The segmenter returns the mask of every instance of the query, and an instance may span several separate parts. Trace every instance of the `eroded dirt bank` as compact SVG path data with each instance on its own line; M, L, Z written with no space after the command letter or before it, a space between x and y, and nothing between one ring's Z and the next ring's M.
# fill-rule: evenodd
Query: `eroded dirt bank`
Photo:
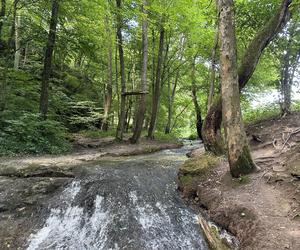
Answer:
M196 209L200 209L215 222L239 238L241 249L274 250L287 249L300 250L300 133L297 132L300 126L300 114L296 113L284 118L265 121L248 127L248 133L253 156L261 171L247 176L243 176L239 179L232 179L228 171L229 167L224 158L216 158L204 153L204 149L200 149L191 154L192 158L187 161L181 168L179 172L179 189L186 200Z

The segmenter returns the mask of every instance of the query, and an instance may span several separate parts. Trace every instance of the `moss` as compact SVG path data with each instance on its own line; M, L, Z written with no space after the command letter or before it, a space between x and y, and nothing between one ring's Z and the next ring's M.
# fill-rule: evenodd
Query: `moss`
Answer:
M233 177L238 178L243 175L249 174L255 171L256 167L253 161L248 147L246 146L245 146L242 151L237 161L232 165L230 164L231 166L230 170Z
M208 153L206 153L202 155L195 158L190 159L186 161L180 169L180 173L181 172L186 175L200 175L206 173L206 171L218 166L219 162L220 162L219 158Z
M184 186L192 184L193 180L193 177L188 175L185 175L181 177L180 180Z
M210 170L218 166L220 162L219 158L210 154L207 153L202 155L195 158L192 158L188 160L183 164L179 170L178 177L178 187L185 197L193 197L196 193L199 182L206 179L208 174Z

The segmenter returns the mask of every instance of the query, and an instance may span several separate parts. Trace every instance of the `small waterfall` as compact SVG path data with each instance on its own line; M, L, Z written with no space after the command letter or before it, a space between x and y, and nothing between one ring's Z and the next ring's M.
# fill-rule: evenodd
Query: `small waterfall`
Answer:
M153 160L149 155L144 158L138 157L134 159L99 163L87 169L91 172L86 176L72 182L50 206L50 212L41 229L30 236L27 249L31 250L64 249L94 250L123 249L159 249L163 250L184 249L207 249L194 213L188 209L178 196L174 182L179 164L178 159L178 154L182 154L182 150L173 152L174 159L170 151L154 155Z

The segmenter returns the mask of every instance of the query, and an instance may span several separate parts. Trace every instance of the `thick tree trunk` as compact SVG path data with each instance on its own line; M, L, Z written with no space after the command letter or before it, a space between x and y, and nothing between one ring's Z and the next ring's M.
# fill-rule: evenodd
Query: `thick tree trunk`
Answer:
M147 87L147 77L148 55L148 23L147 10L148 2L147 0L143 0L142 9L142 13L144 14L142 24L142 60L141 81L141 92L146 93ZM134 133L131 139L131 143L136 143L138 142L142 132L145 115L146 109L146 95L142 94L140 97L139 105L138 110L136 113L136 115Z
M239 89L242 90L249 80L252 75L261 56L263 51L274 38L282 28L286 22L289 16L289 12L288 8L292 1L290 0L283 0L280 7L273 17L265 26L255 37L249 45L244 55L239 68L238 73ZM204 144L207 151L210 151L216 154L220 154L224 153L223 144L223 140L221 134L222 112L222 103L221 96L218 96L215 100L209 110L205 119L202 133L203 137Z
M4 20L6 13L6 0L1 0L1 4L0 15L0 42L2 39L2 31Z
M52 3L52 8L50 24L48 38L45 54L44 61L44 66L42 74L41 92L40 101L40 107L39 109L42 116L45 120L47 118L48 108L48 96L49 82L52 66L52 59L56 36L56 32L58 20L59 2L59 0L53 0Z
M196 73L196 56L195 56L192 62L192 72L191 76L192 84L192 97L196 115L196 126L197 132L199 139L203 140L202 133L202 117L201 110L197 97L196 78L195 71Z
M163 59L164 41L165 31L163 26L163 22L162 21L160 30L159 47L157 64L156 77L154 89L154 93L152 97L152 109L150 123L148 131L148 138L153 139L154 137L154 133L156 125L158 109L159 101L160 97L161 77L162 63Z
M113 54L112 49L113 51L112 44L110 23L107 16L106 18L107 31L108 39L108 50L107 54L108 56L107 60L108 60L107 80L106 89L104 99L104 111L102 125L102 130L107 131L109 126L108 118L109 116L112 100L112 95L113 75L113 68L112 63L113 65L112 58Z
M116 0L117 6L119 12L117 16L117 33L118 43L119 57L120 63L121 83L121 95L120 112L118 124L117 128L116 139L119 140L123 140L123 135L125 126L126 112L126 96L124 95L126 91L126 80L125 71L124 54L123 47L122 26L122 18L120 13L122 9L121 3L122 4L121 0Z
M221 48L220 61L221 67L220 71L222 88L222 98L223 120L226 138L228 154L228 159L231 173L233 177L239 177L242 175L250 173L255 170L255 165L251 157L243 124L240 103L240 95L237 70L237 50L234 19L234 7L233 0L220 0L220 26Z

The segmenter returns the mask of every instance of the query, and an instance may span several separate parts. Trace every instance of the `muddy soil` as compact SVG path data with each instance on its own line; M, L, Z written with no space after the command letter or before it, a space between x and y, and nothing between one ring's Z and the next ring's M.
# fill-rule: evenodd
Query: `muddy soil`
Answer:
M300 133L296 133L300 125L300 113L295 113L284 118L268 120L249 126L247 132L251 146L252 154L261 171L238 179L233 179L228 172L229 168L225 158L219 158L219 163L201 175L196 183L192 186L184 185L180 176L179 180L179 188L182 192L183 197L196 209L203 211L215 222L239 238L241 249L250 250L274 250L289 249L296 250L300 249ZM203 152L190 154L197 161ZM184 170L179 173L183 176Z

